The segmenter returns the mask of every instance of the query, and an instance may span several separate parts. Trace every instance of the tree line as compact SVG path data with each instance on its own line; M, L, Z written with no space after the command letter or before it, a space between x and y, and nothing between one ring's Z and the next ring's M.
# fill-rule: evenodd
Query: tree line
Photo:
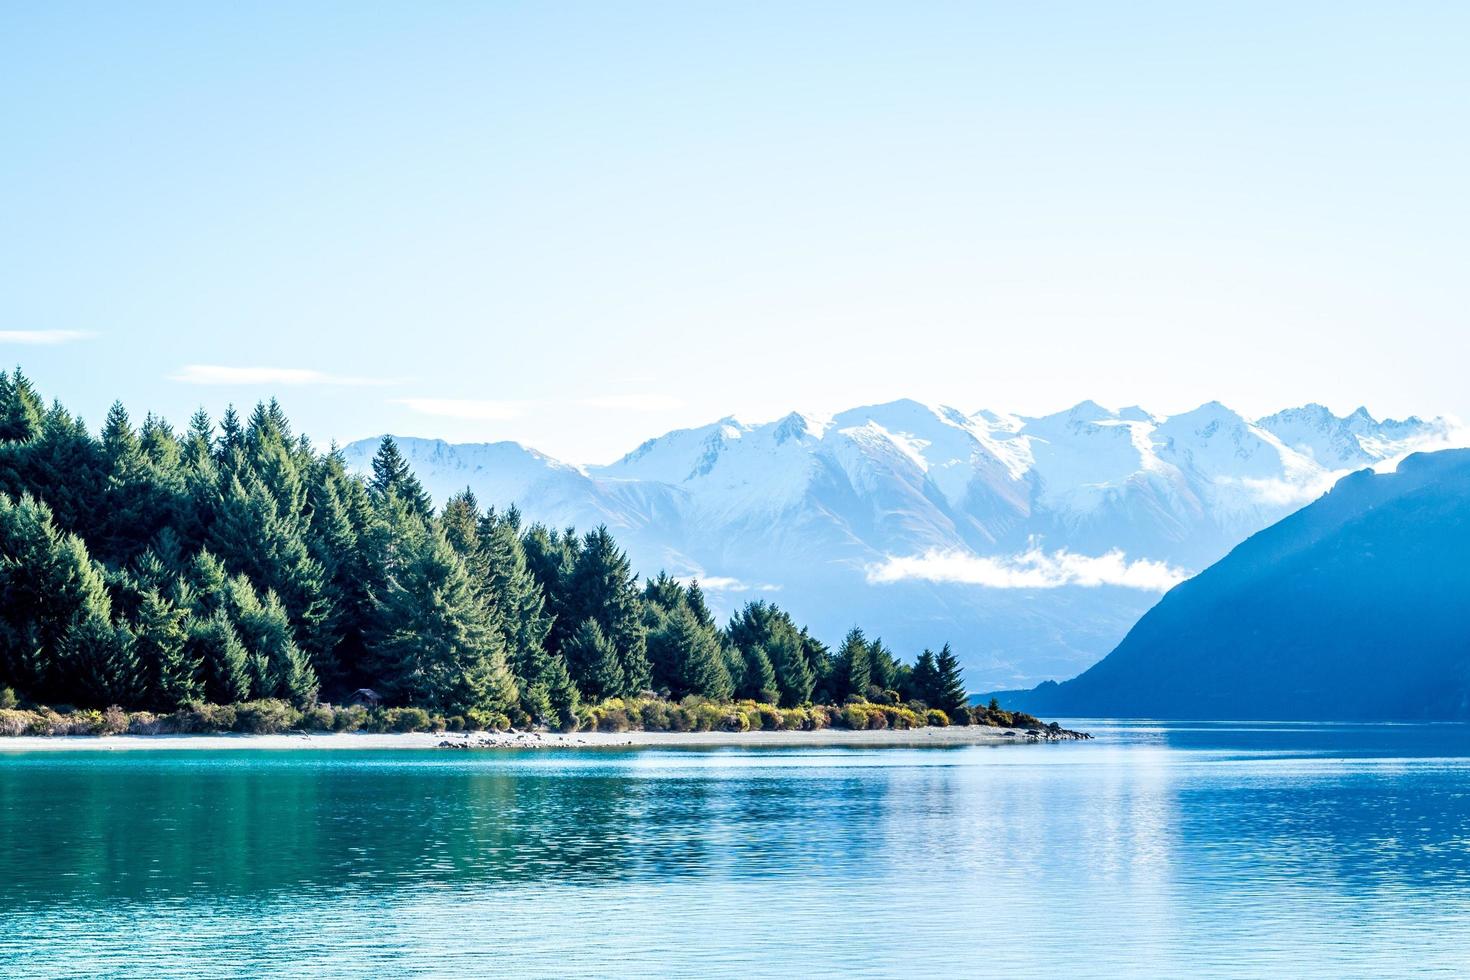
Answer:
M58 403L46 404L28 377L0 371L0 681L38 702L167 711L197 701L227 704L274 697L302 707L367 686L393 702L460 716L475 724L573 725L580 705L651 692L671 698L745 699L783 707L861 700L918 702L963 717L966 698L959 663L947 645L908 663L855 627L833 651L772 602L749 602L720 627L699 585L661 574L642 583L609 531L525 525L517 508L483 507L467 489L437 509L390 436L383 439L368 475L349 472L335 446L320 452L293 428L274 399L242 418L231 408L216 422L201 410L181 432L151 413L136 427L122 404L113 404L98 435Z

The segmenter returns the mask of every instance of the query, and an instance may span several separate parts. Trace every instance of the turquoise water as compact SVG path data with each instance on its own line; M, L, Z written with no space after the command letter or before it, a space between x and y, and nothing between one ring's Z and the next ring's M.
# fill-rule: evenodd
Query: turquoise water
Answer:
M0 755L0 977L481 976L1249 975L1462 974L1470 964L1470 730L1460 726L1113 725L1092 722L1093 743L915 750L448 752L115 752Z

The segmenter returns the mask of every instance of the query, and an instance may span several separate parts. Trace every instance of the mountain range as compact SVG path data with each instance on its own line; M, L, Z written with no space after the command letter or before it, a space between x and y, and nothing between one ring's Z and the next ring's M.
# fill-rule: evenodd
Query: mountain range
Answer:
M1134 407L1113 411L1089 401L1046 417L974 412L904 400L852 409L825 419L794 413L772 422L751 425L732 417L650 439L609 466L573 465L512 442L457 445L430 439L395 437L417 474L437 500L469 486L484 504L517 505L529 520L585 529L605 523L627 547L637 569L698 577L724 612L748 598L770 597L833 642L854 622L903 651L950 641L964 660L971 689L1013 688L1075 674L1104 656L1165 590L1224 555L1232 546L1317 497L1346 472L1367 467L1390 468L1408 452L1466 444L1465 431L1451 419L1375 420L1364 408L1342 417L1314 404L1251 420L1216 402L1168 418ZM346 445L347 465L366 472L379 439Z
M1080 676L1060 685L1048 682L1030 691L1001 693L1002 702L1026 710L1075 715L1205 719L1380 720L1470 718L1470 565L1470 449L1411 455L1391 475L1362 471L1346 476L1324 497L1246 540L1222 560L1172 590L1138 622L1111 654Z

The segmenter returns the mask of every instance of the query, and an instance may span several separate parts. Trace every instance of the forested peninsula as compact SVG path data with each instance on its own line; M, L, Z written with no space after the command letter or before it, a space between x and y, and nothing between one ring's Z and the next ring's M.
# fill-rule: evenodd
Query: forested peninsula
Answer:
M662 573L642 582L605 526L584 533L524 523L516 508L485 508L466 490L436 509L390 438L383 438L369 477L350 473L335 447L320 451L294 430L276 401L258 405L243 419L231 408L217 422L200 410L181 433L151 413L136 426L121 404L112 406L98 435L58 403L47 405L31 380L18 370L0 373L0 734L95 734L227 731L498 731L539 727L563 731L903 728L960 724L1042 727L1033 717L968 705L958 660L947 645L907 662L856 627L832 650L770 601L751 601L718 626L697 581L685 583Z

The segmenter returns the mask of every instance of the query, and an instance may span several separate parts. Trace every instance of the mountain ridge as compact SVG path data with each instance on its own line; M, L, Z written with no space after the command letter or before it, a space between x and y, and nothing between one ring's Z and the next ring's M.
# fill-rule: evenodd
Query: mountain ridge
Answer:
M976 586L996 576L966 573L967 563L1062 553L1094 559L1120 551L1126 561L1159 561L1181 574L1205 567L1249 535L1319 495L1343 472L1361 465L1388 466L1413 449L1465 443L1464 429L1454 419L1375 420L1364 411L1340 417L1312 404L1251 420L1214 401L1175 416L1157 416L1137 406L1117 411L1086 401L1051 415L1032 417L988 411L973 412L904 399L818 417L794 412L762 424L731 417L654 437L608 465L573 465L512 442L455 445L439 440L398 438L405 455L436 500L470 486L485 504L517 504L528 517L554 526L608 524L626 543L638 569L718 580L725 588L713 600L728 609L746 592L802 589L807 607L797 611L836 638L844 630L854 594L875 608L886 639L901 644L934 643L936 625L957 643L975 687L1019 687L1046 677L1069 676L1104 655L1157 596L1123 585L1138 578L1088 575L1086 587L1063 580L1041 593ZM343 450L349 466L365 471L378 439L355 441Z

